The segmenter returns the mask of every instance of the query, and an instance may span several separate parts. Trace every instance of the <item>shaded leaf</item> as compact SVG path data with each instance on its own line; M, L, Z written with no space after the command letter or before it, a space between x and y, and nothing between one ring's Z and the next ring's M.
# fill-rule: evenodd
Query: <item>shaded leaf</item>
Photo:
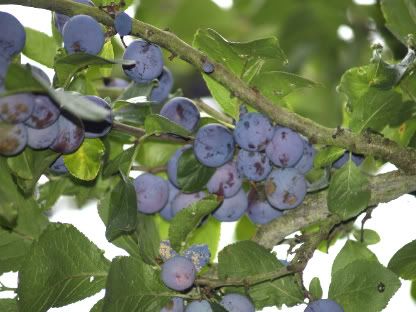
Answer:
M109 264L99 249L94 245L72 225L58 224L52 224L43 232L38 241L34 243L19 273L19 281L18 290L19 300L18 305L21 312L27 311L34 312L46 311L50 308L63 306L81 300L94 294L101 290L104 286L107 275Z
M219 202L215 196L211 195L190 205L190 206L182 210L175 215L171 222L169 230L169 239L173 248L178 251L184 247L185 247L187 240L190 235L192 231L196 229L203 219L205 217L215 210L218 206Z
M336 214L342 218L342 220L346 220L356 215L365 209L368 205L371 195L368 179L350 159L345 165L335 172L331 180L327 196L328 207L329 211Z
M416 240L409 243L396 252L394 256L389 260L388 268L394 272L402 278L408 280L416 280Z
M33 60L50 68L54 67L54 59L56 54L57 46L53 37L50 37L44 33L38 31L27 27L25 29L26 36L26 40L25 45L23 52L27 57Z

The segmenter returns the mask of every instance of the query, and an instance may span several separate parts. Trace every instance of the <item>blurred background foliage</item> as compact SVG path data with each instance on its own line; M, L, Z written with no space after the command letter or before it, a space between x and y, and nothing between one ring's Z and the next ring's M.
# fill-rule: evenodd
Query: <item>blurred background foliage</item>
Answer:
M372 54L372 43L387 43L391 50L384 48L383 57L388 60L399 59L407 52L406 47L391 34L385 27L379 3L370 1L338 0L334 1L322 0L234 0L232 6L225 9L210 0L140 0L132 3L135 7L135 17L164 29L169 29L188 43L192 43L194 35L199 28L212 28L231 41L248 41L265 37L276 36L287 56L289 62L283 66L279 64L267 64L262 71L279 70L294 73L318 83L321 87L301 89L291 93L286 100L295 111L327 126L334 127L342 123L342 105L345 101L344 96L335 90L343 73L351 67L368 64ZM184 62L169 61L166 54L166 64L173 72L176 79L176 87L181 88L185 95L191 98L210 95L201 76L194 68Z

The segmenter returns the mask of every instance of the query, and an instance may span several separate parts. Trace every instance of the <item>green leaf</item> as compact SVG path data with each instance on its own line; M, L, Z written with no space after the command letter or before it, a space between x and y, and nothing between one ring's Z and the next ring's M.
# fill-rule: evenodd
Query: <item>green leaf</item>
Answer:
M192 231L196 229L203 219L205 217L215 210L218 207L219 203L216 196L210 195L201 200L196 202L192 204L175 215L171 222L169 230L169 239L173 248L178 251L185 246L188 238Z
M352 112L350 122L350 127L353 131L360 132L368 128L378 131L380 131L387 125L394 121L401 119L401 111L405 109L405 103L403 102L399 93L392 91L383 91L372 89L370 89L365 95L358 100Z
M230 42L212 29L199 29L195 35L193 45L204 52L215 61L223 64L235 74L247 82L251 81L261 69L265 61L272 61L283 64L288 61L283 51L280 47L278 40L274 37L256 40L249 42ZM213 80L207 75L203 76L213 96L218 102L226 113L237 119L238 115L238 100L232 97L230 92Z
M333 146L329 146L327 147L322 148L324 149L319 150L315 157L314 162L314 166L315 168L319 168L329 166L340 157L344 154L345 150L341 148Z
M60 307L81 300L94 294L101 290L104 286L109 266L108 260L104 258L103 253L72 225L58 224L51 224L42 234L39 239L32 247L19 273L18 298L19 311L41 312L53 307Z
M248 218L246 214L237 222L237 224L235 232L235 237L237 241L244 240L248 240L252 238L255 234L257 229L255 224Z
M123 101L130 100L135 102L140 101L138 102L142 102L146 101L150 94L154 86L154 83L142 84L132 82L119 97L117 100L119 101Z
M30 28L25 28L26 35L26 39L25 46L23 52L27 57L33 60L50 68L53 68L56 51L57 47L54 39L46 34Z
M416 301L416 281L413 281L411 285L411 296L414 301Z
M136 192L133 184L128 177L123 176L123 178L116 186L111 193L109 212L109 219L106 231L106 237L110 242L123 234L131 232L135 230L137 223L137 211Z
M342 218L342 220L346 220L357 215L367 207L371 196L368 179L350 159L343 167L335 172L331 180L327 196L328 207L329 211L336 214Z
M388 268L394 272L402 278L406 280L416 280L416 239L406 245L396 252L389 262Z
M241 241L226 247L219 253L218 260L218 273L220 278L247 278L256 274L274 272L283 266L273 253L271 253L263 247L251 241ZM295 281L293 276L288 276L282 278L257 284L248 289L248 294L256 305L256 309L260 310L267 306L275 306L280 307L284 304L289 307L299 304L303 302L303 293ZM239 287L239 291L244 293L244 287Z
M307 79L301 77L294 74L285 72L277 71L272 71L270 72L263 72L258 75L251 81L250 85L257 89L265 96L275 103L280 105L280 100L292 92L298 89L305 88L309 88L316 87L317 84Z
M156 134L166 133L170 133L185 137L189 137L191 134L191 132L174 122L163 116L156 114L151 114L146 117L144 124L147 135Z
M173 142L169 142L159 141L153 138L147 138L141 141L137 155L137 161L142 165L151 168L166 165L170 158L175 153L177 149L181 147L183 144Z
M126 311L134 312L149 311L160 311L175 293L166 288L162 283L160 279L160 272L151 266L144 263L138 259L127 257L120 257L114 259L111 265L107 281L106 292L104 300L103 312Z
M0 219L0 225L11 228L15 225L17 216L18 208L25 206L25 200L20 192L18 187L15 183L11 172L7 164L6 158L0 157Z
M14 299L0 299L0 311L5 312L18 312L17 301Z
M416 23L416 4L414 1L402 0L381 0L381 8L383 13L386 20L386 25L389 30L400 40L406 45L406 41L407 35L415 33Z
M25 207L20 205L17 223L16 227L9 231L8 231L0 227L0 273L19 270L33 241L38 238L38 237L48 224L49 222L47 218L39 208L33 198L26 201Z
M104 299L99 300L91 309L90 312L102 312L103 307L104 303Z
M157 264L156 260L159 255L159 251L160 239L158 229L154 220L154 216L139 213L138 222L136 232L138 243L138 247L140 255L144 262L153 265Z
M363 232L363 244L368 245L376 244L380 241L380 237L376 231L369 229L364 229ZM353 231L353 235L356 240L359 241L361 240L361 229L356 229Z
M318 277L314 277L311 281L309 285L309 291L311 294L314 300L317 300L322 298L323 293L319 278Z
M23 152L16 156L7 158L7 162L9 167L17 178L17 181L19 185L26 194L32 193L34 187L38 181L41 176L57 158L60 155L50 150L46 150L36 151L28 147L23 151Z
M114 239L111 243L125 250L132 256L138 258L142 258L139 252L137 239L136 232L131 233L125 233ZM108 193L99 201L98 210L99 215L104 224L108 226L110 218L109 216L110 212L110 207L111 193Z
M100 139L85 139L81 146L79 147L77 151L73 153L68 155L64 155L64 161L65 165L70 173L77 178L81 180L89 181L94 180L97 176L101 166L101 161L104 154L104 145Z
M392 272L384 267L376 261L358 260L349 264L342 269L337 271L333 274L329 290L329 298L334 300L342 306L345 311L382 311L386 306L391 298L399 288L401 284L397 276Z
M38 202L44 211L49 210L57 201L64 193L67 188L72 186L72 182L68 178L64 177L57 178L52 178L47 182L39 186L39 193L40 191Z
M93 55L84 53L73 53L75 54L66 55L57 59L54 66L56 74L61 86L68 85L72 77L79 71L89 66L106 66L115 64L128 65L132 65L135 63L133 61L125 60L110 60L97 55Z
M13 93L35 92L44 93L47 89L47 87L42 85L37 79L32 76L31 68L26 67L13 63L9 65L5 81L5 85L8 92Z
M332 277L336 273L355 261L360 260L372 261L377 262L377 256L373 253L364 245L358 242L353 241L348 239L344 246L338 254L333 263L332 270Z
M137 146L133 146L123 151L119 154L113 159L107 162L103 170L103 176L106 177L113 175L119 172L120 172L126 176L128 176L130 169L135 158L138 150Z
M118 100L118 101L114 103L113 110L114 117L118 122L125 123L137 126L140 126L144 125L145 120L148 115L152 114L152 108L150 104L146 102L142 103L130 103L132 102Z
M209 180L215 172L215 168L205 166L198 161L194 153L192 148L183 152L178 162L177 177L178 183L182 191L191 193L199 191L203 189L206 185Z
M339 86L339 90L347 95L349 100L348 104L351 111L350 122L350 126L352 130L359 132L367 128L380 131L387 125L397 125L409 118L409 104L402 101L401 95L390 88L398 83L405 73L409 65L404 63L408 62L404 59L401 63L393 65L387 64L380 60L377 63L351 69L344 73Z

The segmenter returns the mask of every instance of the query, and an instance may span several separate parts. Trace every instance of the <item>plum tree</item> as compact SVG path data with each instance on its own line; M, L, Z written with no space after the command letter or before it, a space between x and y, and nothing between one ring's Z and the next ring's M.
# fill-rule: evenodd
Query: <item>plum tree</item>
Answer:
M26 39L26 34L24 28L20 22L12 15L8 13L4 12L0 12L0 29L2 30L0 34L0 62L11 59L14 56L22 51L25 45Z
M150 100L154 102L161 103L165 101L168 97L173 87L174 82L172 73L171 72L167 67L164 67L162 73L158 78L158 85L153 88L150 95Z
M343 308L338 305L335 301L328 299L320 299L309 303L304 312L344 312Z
M29 127L27 127L27 132L28 138L27 145L34 149L45 149L49 147L54 143L57 138L59 131L59 127L58 122L56 122L45 128L38 129Z
M124 72L129 78L139 83L148 82L158 77L162 74L163 68L163 57L161 49L158 46L143 40L135 40L127 47L125 51L123 56L124 60L128 60L135 61L135 65L123 65Z
M96 55L102 50L104 43L104 34L102 28L98 22L91 17L86 15L78 15L71 18L65 25L63 29L63 36L64 46L66 50L69 54L80 52Z
M234 132L234 137L237 144L243 149L250 151L263 151L272 138L274 133L274 128L270 121L267 117L260 113L247 113L242 115L240 119L237 123Z
M73 116L61 114L57 121L59 131L56 138L55 142L49 147L54 151L59 153L68 154L72 153L77 150L82 143L85 136L85 132L84 127L82 121Z
M168 184L165 180L157 176L150 174L146 173L137 177L134 181L134 186L136 191L137 199L137 211L148 214L153 213L160 211L164 207L168 200L169 195L169 191Z
M224 222L230 222L235 221L241 218L245 213L248 206L248 199L246 194L242 188L238 193L231 197L224 199L222 204L213 212L213 216L218 220Z
M255 309L253 303L247 297L240 294L235 293L232 293L225 295L222 299L220 303L227 311L232 312L255 312Z
M182 97L176 97L167 102L162 108L160 112L161 115L178 124L186 129L190 131L194 130L198 123L200 118L200 114L197 108L193 102L189 99Z
M270 142L267 145L266 149L266 153L269 158L276 166L283 167L292 167L299 161L303 154L304 144L302 139L297 133L292 130L288 128L282 127L277 127Z
M26 127L22 124L15 124L11 125L0 121L0 154L6 156L11 156L19 154L25 147L27 143L28 138L27 131Z
M274 169L270 174L265 183L265 192L268 200L273 207L280 209L291 209L297 207L303 200L307 191L306 182L304 177L297 169L291 168L286 168L282 169Z
M235 147L232 133L224 126L217 124L210 124L200 128L196 135L193 148L195 155L201 163L209 167L219 167L231 160L233 156Z
M160 310L160 312L183 312L184 310L184 300L181 298L177 297L173 297L166 305L165 307Z
M52 36L24 26L9 13L0 13L0 273L18 272L17 289L0 284L0 291L15 292L13 298L0 300L0 310L45 311L90 297L105 288L105 296L90 311L184 311L252 311L274 306L292 307L298 305L307 312L364 311L381 312L385 307L398 310L390 300L402 283L416 283L414 268L415 241L405 246L384 266L367 246L381 239L366 227L370 214L378 205L416 191L416 156L415 97L411 88L415 83L416 45L412 33L416 23L407 12L416 11L413 1L382 0L364 7L357 1L338 1L336 5L324 0L295 2L257 1L255 6L233 2L226 11L207 1L184 7L179 0L163 6L161 0L122 1L56 0L0 0L0 4L16 4L54 11ZM62 196L69 196L78 207L97 201L98 214L106 228L105 239L126 252L110 261L93 243L71 225L56 222L54 206ZM331 246L347 236L347 241L333 263L328 293L323 295L320 278L314 277L307 287L305 269L318 251L339 250ZM219 250L223 226L235 231L228 237L230 244ZM349 40L340 35L339 25L348 25L355 35ZM380 167L389 162L399 170L380 174ZM202 28L189 22L203 13ZM383 47L372 44L367 38L383 39ZM46 65L48 74L29 63ZM310 27L314 21L322 21L326 27ZM154 20L163 30L146 22ZM370 54L372 59L359 66ZM168 59L170 69L163 66ZM174 74L178 74L174 89Z
M165 262L162 266L161 276L162 280L166 286L174 290L181 291L188 289L192 286L195 280L196 276L196 270L194 264L188 259L182 256L175 256Z
M207 184L207 190L211 193L216 194L220 196L229 197L233 196L240 190L243 181L241 176L237 168L236 163L232 161L232 162L227 163L217 169Z
M238 154L237 166L240 173L248 179L252 181L262 181L268 176L272 169L272 166L270 161L266 154L261 152L257 152L242 150L240 150Z
M46 128L52 125L59 117L60 111L56 104L51 100L49 96L41 95L34 95L34 107L32 112L28 119L24 123L28 126L33 128L40 129Z
M116 15L114 23L114 26L117 32L121 37L126 36L130 34L132 29L132 20L130 16L126 13L125 12L121 12Z
M113 120L112 110L109 104L103 99L97 96L86 96L84 97L94 104L91 104L108 110L108 117L101 121L83 121L84 126L85 130L85 138L97 138L102 137L106 135L110 132L112 126Z
M66 15L58 13L54 13L53 15L54 21L55 26L61 34L63 33L63 29L66 23L69 21L70 17ZM72 0L75 2L91 6L95 6L93 2L90 0Z
M16 94L0 98L0 119L7 122L12 123L20 123L26 121L31 115L34 109L35 104L33 95L28 93L22 93L20 94Z
M197 301L193 301L186 306L185 312L211 312L213 311L211 307L211 306L207 300L201 300L199 301L195 300Z

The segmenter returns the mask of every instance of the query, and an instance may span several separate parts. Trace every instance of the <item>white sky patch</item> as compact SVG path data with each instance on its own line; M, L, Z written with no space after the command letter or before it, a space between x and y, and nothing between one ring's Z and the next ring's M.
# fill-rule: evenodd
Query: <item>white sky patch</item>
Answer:
M374 5L376 2L376 0L354 0L355 3L361 5Z
M230 9L233 5L233 0L211 0L215 3L220 7L224 9Z
M352 41L354 38L354 33L352 28L347 25L340 25L338 29L337 28L337 33L339 38L345 41Z

